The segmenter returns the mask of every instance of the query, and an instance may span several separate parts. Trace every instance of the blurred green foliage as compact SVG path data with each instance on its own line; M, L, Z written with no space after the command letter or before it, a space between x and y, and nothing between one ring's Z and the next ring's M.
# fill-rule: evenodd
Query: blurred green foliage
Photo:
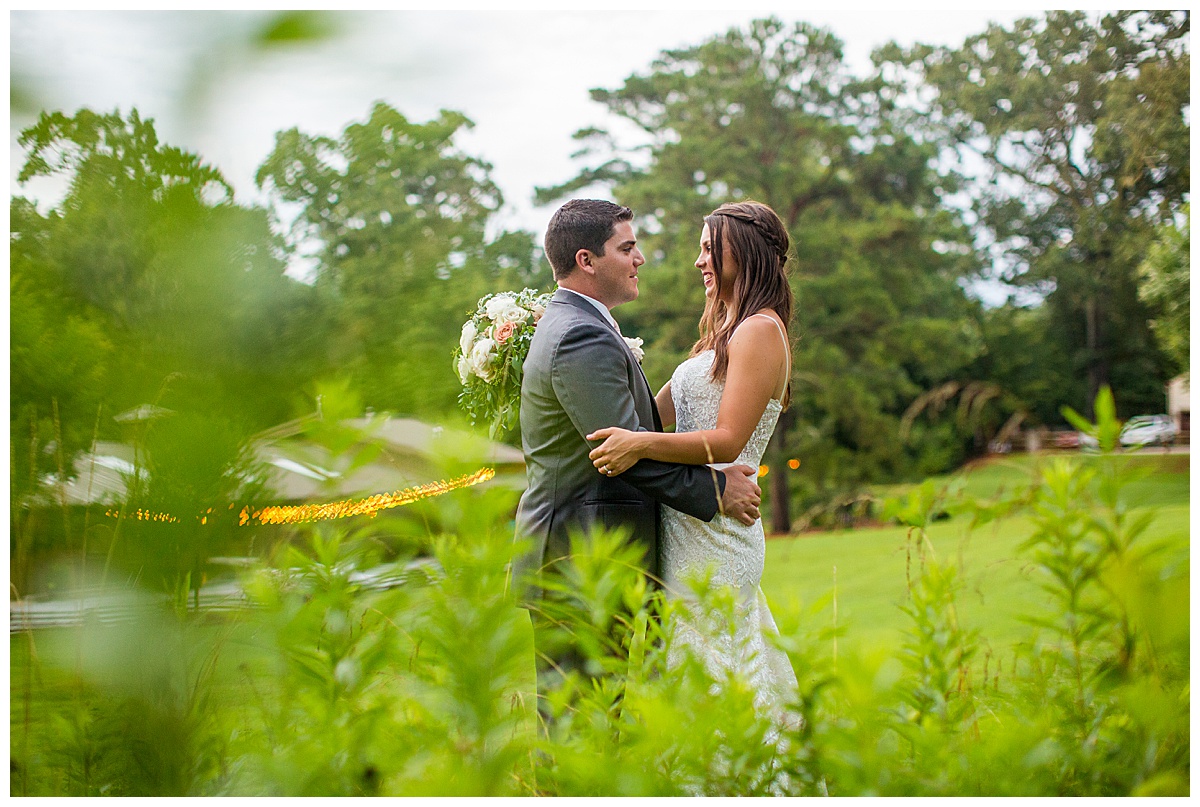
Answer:
M853 628L829 618L839 593L799 592L807 604L778 607L779 641L799 675L787 722L755 709L753 689L734 671L712 676L688 653L669 666L677 603L645 586L621 537L598 534L579 544L557 616L580 636L590 662L608 672L595 682L568 675L550 695L559 717L544 734L536 730L531 625L508 594L507 564L515 549L509 516L516 493L499 488L464 490L432 502L444 527L409 539L396 557L410 571L401 586L382 589L367 584L379 551L367 534L325 524L307 528L305 541L242 578L248 598L242 610L220 617L162 611L130 625L14 634L11 689L13 795L388 795L392 796L809 795L1187 795L1189 674L1186 546L1165 545L1144 529L1152 510L1128 512L1120 505L1127 479L1102 456L1084 467L1060 462L1011 491L1007 498L1034 520L1020 561L1051 607L1023 603L1030 624L1010 659L996 658L960 603L975 554L938 557L923 533L939 508L958 499L919 489L895 506L912 525L910 577L901 603L906 637L896 665L860 652L837 654L837 641ZM732 612L733 592L698 585L698 602L716 614ZM634 615L621 632L610 629L620 602Z
M1138 268L1140 283L1138 290L1139 297L1150 307L1154 317L1150 323L1158 340L1177 368L1190 373L1190 203L1180 207L1180 222L1170 221L1159 226L1155 241L1150 246L1144 259Z
M461 324L483 294L551 282L529 232L488 233L502 200L486 164L453 144L471 121L451 110L420 124L382 102L334 138L284 131L257 175L269 207L238 204L227 180L200 157L165 144L139 113L45 112L18 140L28 156L18 178L62 177L68 193L48 211L19 196L10 203L10 464L12 591L20 598L52 577L58 591L123 590L137 623L13 634L10 697L13 795L809 795L1179 795L1188 793L1188 548L1156 539L1150 516L1127 505L1136 482L1109 461L1052 465L994 501L970 504L926 484L887 510L910 528L906 637L899 667L870 653L838 658L837 590L780 615L781 637L801 680L786 732L754 712L753 694L735 675L715 682L693 663L667 668L671 608L623 566L621 542L601 535L580 549L565 618L596 638L594 662L611 673L598 688L569 677L554 697L562 719L546 738L536 732L529 625L504 592L516 492L504 485L458 492L348 529L244 530L231 504L268 494L246 446L266 430L308 422L308 436L352 468L379 452L337 422L372 408L450 421L460 387L450 362ZM1180 315L1167 303L1180 282L1179 238L1168 227L1186 183L1186 125L1173 117L1187 74L1178 18L1157 12L1106 17L1098 29L1076 14L992 29L961 51L914 51L961 125L998 143L1065 131L1030 117L1047 83L1005 61L1025 43L1041 54L1046 36L1129 67L1111 87L1082 79L1075 58L1045 58L1043 77L1095 95L1102 118L1074 121L1091 136L1083 218L1071 218L1070 195L1025 210L995 196L976 201L977 223L948 202L964 181L932 167L954 132L917 124L885 70L901 56L885 49L877 76L851 77L832 34L769 20L664 54L649 70L593 97L648 134L649 163L597 128L579 133L600 160L543 200L604 183L634 209L653 269L623 321L647 342L647 374L660 384L691 344L704 293L689 269L703 215L725 200L753 196L776 207L792 232L797 300L794 400L769 459L786 500L807 509L858 507L867 484L947 470L981 447L1016 410L1045 425L1064 417L1111 447L1119 410L1152 405L1168 370L1135 294L1134 268L1155 238L1142 280L1163 347L1177 349ZM927 539L932 522L959 510L993 526L1018 511L1033 525L1022 557L1047 599L1004 670L962 604L966 555L937 558ZM57 503L77 455L102 440L135 448L121 507ZM1029 268L1025 280L1056 284L1043 306L985 309L963 293L963 283L987 274L986 230ZM231 548L262 563L242 580L249 606L228 617L196 608L213 556ZM254 30L255 47L322 41L332 20L311 12L282 12ZM922 395L984 389L961 419L933 410L900 439L905 414ZM1093 405L1082 378L1108 369L1122 395L1097 398L1095 425L1074 412ZM634 652L628 664L609 631L618 601L637 617L617 632ZM447 477L478 466L466 445L444 465ZM369 583L383 569L402 569L405 584L382 589ZM972 93L955 70L1004 79ZM137 519L136 510L176 515L171 524ZM784 459L803 458L788 492ZM729 592L703 593L718 612Z
M315 43L335 37L339 31L338 17L328 12L320 11L285 11L269 15L262 26L256 38L257 44L262 47L276 46L281 44L292 45L310 43Z
M124 505L182 516L188 523L207 507L224 507L234 499L242 449L248 437L290 415L289 389L298 389L316 368L306 316L314 301L312 289L287 277L280 242L271 232L265 211L238 206L224 177L197 157L159 142L152 123L133 111L127 116L80 111L73 116L47 112L20 137L29 155L19 178L62 174L70 188L60 205L43 214L26 198L12 200L10 304L14 312L10 430L14 532L17 548L45 537L46 521L38 522L47 472L62 480L74 474L73 457L99 440L129 443L141 452L130 475L130 487L149 469L150 483L132 492ZM174 558L148 578L171 589L197 571L206 550L191 535L181 544L148 555L145 540L122 545L138 549L128 573L138 576L149 558ZM73 514L53 540L61 550L88 544L104 509L87 506L80 521ZM115 418L150 403L163 417L120 422ZM92 540L92 549L104 552L117 544L111 523L99 527L107 541ZM17 574L18 591L26 590L27 576Z
M290 338L303 332L304 307L311 299L311 290L285 277L279 246L262 211L233 205L232 191L218 172L195 157L159 143L151 123L137 116L98 115L83 109L78 115L46 114L21 136L30 153L21 178L60 172L70 178L70 190L60 206L43 215L23 197L12 200L11 305L18 318L13 331L12 440L27 446L32 423L38 425L41 442L63 439L68 453L86 446L98 421L101 439L117 436L112 416L145 403L211 414L221 412L242 425L235 437L278 421L289 411L279 391L299 384L312 367L303 340ZM46 423L55 402L60 410L61 438ZM58 353L71 355L61 370Z
M352 391L361 417L364 406L443 420L453 413L459 383L449 361L462 319L488 289L529 278L535 252L526 232L485 237L486 216L502 203L485 164L454 151L452 138L468 121L452 112L427 125L410 125L396 112L380 104L367 123L350 125L342 143L285 132L260 173L278 204L303 209L290 236L283 234L278 212L237 204L222 174L194 155L159 142L153 123L136 113L45 113L19 139L29 154L18 179L57 175L70 183L63 202L43 214L29 199L13 198L11 209L12 384L10 430L18 592L27 589L29 549L88 547L128 574L169 588L199 586L204 559L233 536L227 505L245 498L249 470L245 448L254 435L317 408L318 389L338 383ZM131 444L138 453L125 507L179 516L187 529L131 521L123 535L91 505L63 519L45 517L48 473L62 480L74 474L73 458L99 440ZM301 283L287 269L309 246L309 237L322 244L316 277ZM224 536L192 521L211 508L221 512ZM159 416L130 422L126 415L149 403Z

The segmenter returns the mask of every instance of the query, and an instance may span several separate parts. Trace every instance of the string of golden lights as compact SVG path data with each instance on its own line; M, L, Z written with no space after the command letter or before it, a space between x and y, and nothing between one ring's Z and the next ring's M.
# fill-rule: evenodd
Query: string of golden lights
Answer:
M472 473L447 480L441 480L389 493L376 494L366 498L348 499L320 504L296 505L270 505L255 509L248 505L239 512L239 527L255 523L261 525L295 524L357 516L375 517L380 511L402 506L488 481L495 476L495 469L484 467ZM128 515L138 520L179 523L179 519L169 514L155 512L139 508ZM106 515L117 517L121 511L107 510ZM197 517L203 524L207 523L207 515ZM212 513L211 507L206 513Z

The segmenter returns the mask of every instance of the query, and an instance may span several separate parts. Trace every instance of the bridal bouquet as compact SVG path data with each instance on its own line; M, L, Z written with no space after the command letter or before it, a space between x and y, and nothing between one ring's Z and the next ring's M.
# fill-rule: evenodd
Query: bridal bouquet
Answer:
M458 401L473 424L488 423L491 436L496 438L516 427L518 421L523 364L528 352L534 330L545 311L551 295L526 288L518 292L500 292L480 298L475 313L463 324L459 346L454 352L455 367L463 387Z

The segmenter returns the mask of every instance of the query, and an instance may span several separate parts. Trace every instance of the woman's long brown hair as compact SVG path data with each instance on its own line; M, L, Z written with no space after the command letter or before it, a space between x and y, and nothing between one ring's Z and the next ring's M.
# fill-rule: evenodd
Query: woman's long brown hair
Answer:
M704 219L710 230L711 242L711 261L715 274L714 294L708 298L699 326L700 338L692 348L692 356L711 349L715 354L711 377L720 383L726 379L728 368L728 343L734 331L748 317L765 309L772 309L778 314L787 333L792 313L793 297L786 271L790 241L787 231L777 214L769 206L752 201L721 205ZM726 240L730 247L731 259L742 269L733 280L731 304L727 306L721 299L724 274L722 267ZM785 409L790 401L790 377L781 400Z

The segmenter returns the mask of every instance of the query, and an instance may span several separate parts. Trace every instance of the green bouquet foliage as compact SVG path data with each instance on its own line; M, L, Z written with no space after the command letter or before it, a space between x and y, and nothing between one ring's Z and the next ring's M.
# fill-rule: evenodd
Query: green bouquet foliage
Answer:
M526 288L518 292L501 292L487 295L480 299L475 311L463 326L459 345L453 353L454 365L463 388L458 402L474 425L488 424L490 436L497 438L514 431L518 423L521 382L524 362L536 327L545 311L551 295Z

